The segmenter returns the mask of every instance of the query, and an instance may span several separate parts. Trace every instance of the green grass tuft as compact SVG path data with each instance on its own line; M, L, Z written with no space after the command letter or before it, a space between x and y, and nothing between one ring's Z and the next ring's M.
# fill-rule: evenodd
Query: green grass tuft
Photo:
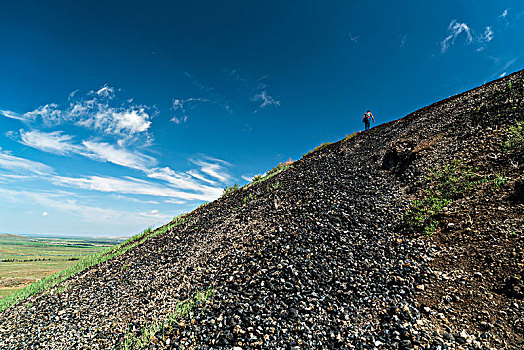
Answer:
M170 328L181 320L189 316L192 310L196 307L204 305L206 301L212 298L216 291L210 288L206 291L201 292L197 292L193 298L189 298L184 301L178 303L174 311L163 321L154 322L145 324L139 332L135 334L130 332L128 327L123 341L120 345L119 349L123 350L138 349L143 349L148 347L154 339L160 336L164 342L165 338L165 334Z
M504 147L507 151L524 151L524 121L519 121L513 126L509 126L510 139L505 142Z
M426 235L430 235L436 232L439 224L438 217L444 208L451 204L455 200L461 197L464 192L474 189L483 184L492 183L491 189L496 190L507 181L503 174L479 175L476 169L466 166L459 161L454 161L437 169L431 169L429 175L425 176L430 182L428 187L424 191L421 199L412 201L404 215L404 222L411 228L417 231L423 231Z

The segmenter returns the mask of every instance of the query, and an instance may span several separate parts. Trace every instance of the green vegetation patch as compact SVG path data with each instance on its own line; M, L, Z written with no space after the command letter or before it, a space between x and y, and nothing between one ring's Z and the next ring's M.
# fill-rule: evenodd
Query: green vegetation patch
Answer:
M347 136L344 138L344 141L347 141L356 136L358 133L356 130L355 132L349 135L345 135Z
M411 228L419 232L423 231L427 235L433 234L437 229L439 223L438 218L443 209L462 196L464 192L476 188L482 184L488 183L492 183L492 190L500 187L506 180L503 174L479 175L477 169L473 169L463 164L459 161L454 161L438 169L431 169L429 175L425 176L430 182L428 187L424 191L421 199L415 200L411 202L404 216L404 222Z
M251 185L256 183L260 183L265 181L278 174L287 170L292 167L292 162L288 161L284 163L280 163L275 167L269 170L264 176L260 176L260 175L254 177L252 183L248 184L247 188Z
M224 197L240 189L240 187L239 185L235 183L233 186L226 186L223 191L223 193L221 197Z
M518 121L515 126L510 126L509 129L510 138L505 142L504 147L506 150L520 152L524 150L524 121Z
M74 265L57 273L44 278L0 300L0 312L21 301L31 296L45 291L64 281L70 277L88 268L114 258L143 243L148 239L165 233L178 225L182 224L187 219L187 215L181 215L174 220L169 224L154 230L150 227L120 244L109 248L97 253L89 255ZM65 287L58 291L64 290Z
M263 182L269 179L278 174L287 170L293 166L294 161L290 159L284 163L280 163L268 171L264 176L260 175L253 176L252 182L242 187L237 184L225 188L221 197L223 197L240 189L246 190L255 184ZM244 204L249 200L254 200L252 194L250 194L249 197L247 195L243 200ZM273 186L274 189L278 188L279 184L278 183L276 188Z
M327 143L322 143L322 144L316 147L312 150L305 154L303 154L303 157L305 157L310 155L326 147L331 144L333 144L330 142L325 142Z
M183 319L188 317L193 309L197 307L201 307L205 305L206 301L211 299L214 295L216 291L210 288L206 291L201 292L197 292L195 296L178 303L174 312L170 313L166 320L145 324L142 329L135 333L129 332L129 325L128 327L123 342L118 349L126 350L131 349L144 349L153 343L157 343L160 341L165 341L166 333L168 334L171 329Z

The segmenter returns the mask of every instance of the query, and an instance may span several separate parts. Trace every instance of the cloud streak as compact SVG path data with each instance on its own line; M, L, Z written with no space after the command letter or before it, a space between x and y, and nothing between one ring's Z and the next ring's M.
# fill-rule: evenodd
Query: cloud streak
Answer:
M13 172L17 174L26 174L47 175L53 173L54 169L42 163L26 159L13 156L5 152L0 151L0 168Z
M55 176L51 179L56 185L103 192L140 195L160 197L168 197L174 199L190 200L209 201L217 198L221 194L222 190L217 188L209 188L213 191L206 191L204 187L198 192L187 192L178 190L170 186L161 186L151 182L131 177L120 178L100 176L72 177Z
M34 130L32 131L28 131L20 130L20 140L19 142L27 146L47 152L61 155L65 155L73 153L79 153L82 149L71 142L74 137L67 135L63 135L61 131L57 131L49 133L42 132Z
M197 104L203 103L210 102L209 99L203 98L189 98L187 99L174 99L172 108L175 112L176 115L172 117L171 121L175 123L175 124L179 124L187 122L188 118L187 111L196 108Z
M145 171L150 167L156 165L157 161L155 158L136 152L130 151L124 148L116 147L113 145L105 142L87 141L83 141L82 144L85 148L85 151L80 153L92 159L104 162L109 162L118 165L134 169Z
M446 52L450 45L450 44L454 44L456 39L460 34L465 33L467 37L466 43L469 44L473 41L471 30L466 23L460 23L455 19L451 21L448 27L448 35L441 43L441 51L442 53Z
M122 211L80 203L77 199L73 199L61 193L48 192L44 191L39 192L35 192L24 190L15 190L0 188L0 196L6 201L12 203L22 203L28 201L39 205L45 208L41 216L48 216L44 213L49 213L49 209L54 209L72 216L81 218L86 222L91 223L103 223L105 224L112 223L116 220L136 221L144 225L152 223L146 219L136 220L140 217L135 213L126 211Z
M259 110L268 106L280 106L281 102L280 101L275 99L270 95L268 94L266 90L262 90L262 91L254 95L252 98L253 101L257 101L262 102L259 106L257 110L255 110L255 113L259 111Z

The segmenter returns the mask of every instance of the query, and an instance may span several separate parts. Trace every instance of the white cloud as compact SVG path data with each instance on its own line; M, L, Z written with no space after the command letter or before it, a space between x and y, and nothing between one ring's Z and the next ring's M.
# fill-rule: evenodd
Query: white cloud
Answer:
M96 95L112 99L113 97L114 99L114 93L115 89L113 87L109 87L106 83L104 86L97 91L96 90Z
M101 162L107 162L126 167L145 171L150 167L154 166L157 162L154 158L140 153L131 151L123 147L118 147L110 143L84 140L81 144L74 144L72 141L72 136L62 134L62 132L58 131L47 133L34 130L30 131L21 130L20 133L21 140L19 142L25 145L47 152L61 155L76 154L82 155Z
M28 131L20 130L20 135L21 139L20 143L46 152L64 155L72 153L77 153L80 151L80 147L71 142L73 136L63 135L61 131L57 131L49 133L42 132L34 130L32 131Z
M256 175L252 176L246 175L241 175L241 178L248 182L252 182L253 178L256 176L258 175ZM257 174L259 175L261 174Z
M479 41L484 42L490 42L493 38L494 34L490 26L487 26L485 29L485 30L484 34L480 37Z
M125 108L121 107L117 108L110 107L107 105L98 103L93 107L88 104L76 103L70 109L70 116L78 115L81 117L74 123L77 125L98 130L104 134L120 136L127 140L138 134L146 132L151 127L151 116L146 111L144 107L138 106L133 106Z
M400 47L406 46L405 45L407 42L407 34L404 34L400 36Z
M120 178L96 176L90 176L77 178L69 177L55 176L51 179L55 185L68 186L83 189L105 192L110 192L126 194L145 195L161 197L169 197L174 199L191 200L200 200L209 201L218 198L222 192L221 189L216 189L211 193L195 193L179 191L173 188L158 185L154 183L130 177Z
M122 142L134 140L139 136L144 136L148 141L151 137L148 133L155 113L153 109L143 105L132 104L132 99L127 99L124 103L115 99L115 88L105 85L96 91L92 91L85 96L78 96L77 91L73 91L68 97L69 105L62 107L54 103L44 105L21 115L10 111L0 111L6 117L20 120L30 123L42 123L48 127L68 123L87 128L93 129L105 135L117 136Z
M0 168L16 173L28 174L35 174L42 175L49 174L53 172L53 168L50 167L42 163L26 159L13 156L5 152L0 151Z
M509 13L509 9L505 9L501 15L500 14L499 18L505 18L507 17Z
M187 99L174 99L172 108L175 112L176 115L172 117L171 121L177 124L185 123L188 120L187 111L195 108L198 104L202 103L211 102L205 98L189 98Z
M466 43L468 44L472 42L473 38L472 37L471 31L467 24L459 22L455 19L451 21L448 27L448 31L449 35L441 42L441 52L444 53L449 47L450 43L454 44L456 38L462 33L466 33L467 39Z
M220 182L224 183L230 180L230 176L226 170L224 166L230 166L229 162L209 157L204 158L206 159L191 159L190 161L194 164L200 167L200 171L205 174L220 181Z
M268 94L266 90L264 90L259 93L253 96L252 99L254 101L263 101L255 112L256 113L257 112L264 107L272 105L279 106L281 102L279 100L275 100L273 97Z
M45 210L42 214L42 216L46 217L47 216L50 214L46 211Z
M357 43L359 38L359 36L353 36L352 33L349 33L349 37L350 41L355 42L353 43Z
M499 77L500 78L501 78L507 75L507 72L504 72L500 74Z
M159 203L158 201L144 200L142 200L135 198L127 196L119 195L113 195L114 198L119 199L120 199L136 203L147 204L151 204L158 205Z
M86 141L81 142L85 148L85 152L83 155L102 162L108 162L130 168L146 171L149 167L153 166L157 163L156 159L137 152L133 152L121 147L118 148L113 145L106 142Z
M179 124L187 122L188 118L187 115L185 115L181 118L175 117L177 116L172 117L171 121L178 125Z
M1 114L5 117L12 119L20 120L25 121L26 119L24 116L11 111L4 110L0 110L0 114Z
M59 109L57 104L52 103L41 106L34 110L26 113L24 115L25 120L36 120L39 116L45 125L54 125L59 123L64 117L63 112Z
M514 58L512 59L505 64L503 68L505 70L507 69L514 64L517 60L517 58Z
M69 196L59 192L33 192L24 190L20 191L0 188L0 197L5 201L13 203L21 203L28 202L35 203L44 207L56 209L61 212L65 212L69 215L82 218L86 222L91 223L112 223L115 219L131 221L136 220L143 224L150 224L150 222L142 220L137 220L136 213L121 211L117 211L112 209L102 208L90 205L79 203L77 199L73 199Z
M138 214L141 216L147 217L149 218L153 218L161 220L168 220L172 219L173 215L161 214L158 210L154 209L155 210L150 210L146 212L142 212Z
M183 190L192 191L199 193L210 198L218 196L222 193L222 187L204 185L194 180L189 174L185 173L178 173L167 167L163 168L157 168L152 170L148 173L148 177L168 182L171 188L179 189ZM228 179L228 177L224 175L223 179ZM203 175L201 179L205 179Z

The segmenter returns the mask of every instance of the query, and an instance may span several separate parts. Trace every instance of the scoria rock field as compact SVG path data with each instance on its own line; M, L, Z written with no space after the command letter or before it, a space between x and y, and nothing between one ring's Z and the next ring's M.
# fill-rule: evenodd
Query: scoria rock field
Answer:
M326 146L294 162L289 169L235 191L186 215L179 224L110 260L85 270L45 292L28 298L0 313L0 349L115 349L140 346L128 339L140 338L146 326L163 321L173 314L179 302L193 298L198 292L207 291L211 296L199 302L188 312L147 336L142 348L153 349L507 349L524 349L524 191L522 131L517 128L524 119L524 70L436 103L399 119Z

